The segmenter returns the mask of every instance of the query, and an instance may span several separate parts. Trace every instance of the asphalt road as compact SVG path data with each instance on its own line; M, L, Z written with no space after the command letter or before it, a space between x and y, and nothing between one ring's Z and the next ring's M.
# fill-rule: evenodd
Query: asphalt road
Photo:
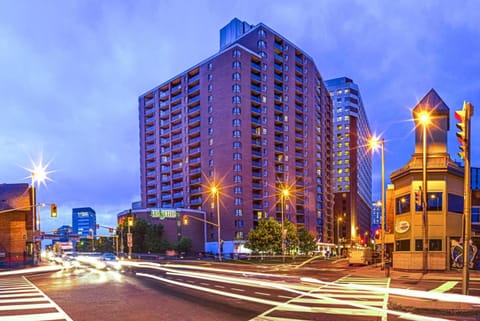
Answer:
M383 294L351 288L351 284L387 288L392 286L391 280L374 270L370 273L357 273L363 268L336 265L331 262L321 262L298 270L285 266L229 265L199 261L189 265L143 265L122 273L85 268L69 271L28 275L28 279L51 299L73 320L188 320L266 320L270 318L317 320L380 320L386 317L388 302ZM435 289L445 283L442 279L418 282L414 280L398 278L394 285L421 290ZM475 315L466 316L442 315L427 313L417 316L417 320L424 320L427 315L433 316L435 320L478 320ZM317 284L299 278L307 277L324 282ZM388 312L388 320L399 320L399 316ZM480 289L479 282L472 282L472 289ZM457 283L450 291L457 292ZM0 299L0 311L3 306Z

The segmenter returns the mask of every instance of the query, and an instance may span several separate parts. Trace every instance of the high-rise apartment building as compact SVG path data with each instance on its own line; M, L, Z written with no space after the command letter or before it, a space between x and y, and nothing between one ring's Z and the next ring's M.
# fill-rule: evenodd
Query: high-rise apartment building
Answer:
M83 208L72 208L72 217L73 233L78 234L80 238L86 238L89 236L96 235L96 213L93 209L89 207Z
M215 224L220 215L221 238L227 247L246 238L247 233L255 226L260 218L274 217L279 221L288 219L299 227L307 229L325 241L333 238L332 148L332 108L328 92L312 58L294 44L263 24L253 25L234 19L221 30L220 48L219 52L140 96L139 105L141 160L141 200L143 208L187 208L206 211L206 220ZM207 223L206 232L206 243L217 242L217 227ZM219 193L212 193L212 185L218 186ZM285 195L280 192L288 187L289 193Z
M342 77L325 81L333 103L333 128L334 132L333 139L333 167L334 173L333 177L334 199L334 210L335 224L339 224L338 228L339 234L335 238L337 243L339 238L349 242L360 243L369 237L371 229L372 199L372 156L368 146L368 141L372 135L358 86L350 78Z

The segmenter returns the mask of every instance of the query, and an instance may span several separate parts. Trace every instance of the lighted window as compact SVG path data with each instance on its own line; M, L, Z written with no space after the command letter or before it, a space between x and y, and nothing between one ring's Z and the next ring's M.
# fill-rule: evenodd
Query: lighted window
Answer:
M405 213L410 212L410 196L409 194L405 194L405 195L397 197L395 200L396 208L396 214L401 214Z

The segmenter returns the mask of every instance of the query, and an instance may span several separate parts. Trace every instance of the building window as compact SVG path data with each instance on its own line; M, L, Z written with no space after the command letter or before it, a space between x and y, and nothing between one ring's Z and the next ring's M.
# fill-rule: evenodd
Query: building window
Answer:
M236 149L240 149L241 147L242 146L240 141L237 141L233 142L233 148Z
M242 220L235 220L235 227L238 228L243 228L244 224L244 221Z
M241 54L240 50L236 49L234 50L233 51L233 56L234 58L242 56L241 55Z
M396 206L396 214L401 214L406 213L410 211L410 196L411 195L407 194L396 198L395 200Z
M208 154L209 156L213 156L214 152L213 154L213 149L209 149Z
M210 138L209 141L208 145L209 143L209 146L211 146L213 145L213 138Z
M235 103L241 103L241 97L239 96L233 96L232 98L232 102Z
M260 51L259 54L262 58L267 58L267 54L263 51Z
M210 63L208 65L208 70L212 70L213 69L213 65L214 64Z
M235 115L239 115L241 114L241 110L240 107L234 107L232 110L232 114Z
M214 161L213 160L209 160L209 167L213 167L214 163Z
M406 240L397 240L396 243L396 251L410 251L410 240L408 239Z
M213 128L208 128L208 135L213 135Z
M235 175L234 178L234 183L241 183L242 181L242 176L238 175Z
M213 96L209 95L208 98L208 102L212 102L213 100Z
M212 74L208 74L208 81L211 81L213 79L213 75Z
M240 69L241 67L241 63L238 61L234 61L232 64L233 69Z
M258 36L264 38L266 37L266 33L263 29L259 29L258 32Z
M233 136L234 138L238 138L241 137L241 131L239 130L234 130L233 132Z
M448 196L448 211L450 212L459 213L463 213L464 208L463 207L463 203L464 199L463 196L452 194L449 193ZM472 217L472 223L473 221L473 215Z
M242 159L241 154L242 153L233 153L233 160L240 160Z
M211 125L213 124L213 117L211 116L209 117L208 118L208 124Z
M232 80L239 81L241 80L241 74L237 72L236 72L232 74Z
M234 164L233 167L233 171L238 172L239 172L243 169L242 168L241 164Z
M235 186L234 189L234 194L242 194L242 187L240 186Z
M213 89L213 85L209 84L208 87L208 92L211 92Z
M234 84L232 87L232 91L236 93L239 93L241 90L241 86L237 84Z
M234 204L238 206L238 205L242 205L242 198L236 197L234 200Z
M241 120L239 119L233 119L232 122L232 126L240 126L241 124Z
M257 47L258 49L262 49L266 48L266 42L262 40L261 40L257 42Z
M434 192L430 193L427 193L427 210L430 211L442 211L442 197L443 193L439 192Z
M235 216L243 216L243 210L241 209L236 209L234 210Z
M208 113L212 113L213 112L213 108L210 104L207 109L208 109Z

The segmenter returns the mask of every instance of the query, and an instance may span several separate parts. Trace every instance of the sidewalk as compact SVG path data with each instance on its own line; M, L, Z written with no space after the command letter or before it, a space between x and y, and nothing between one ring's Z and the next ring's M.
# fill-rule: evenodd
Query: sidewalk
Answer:
M479 316L480 312L480 297L468 297L461 295L458 290L458 286L462 287L463 277L462 271L429 272L425 274L418 272L396 271L391 268L390 273L391 282L389 287L392 291L389 295L389 308L406 312L427 313L447 315ZM379 266L368 266L359 268L352 271L352 275L371 277L372 275L385 276L385 271L381 270ZM470 285L472 281L476 282L480 281L480 271L470 271ZM476 302L469 303L469 299ZM456 286L457 290L451 291ZM395 294L398 292L406 295Z

